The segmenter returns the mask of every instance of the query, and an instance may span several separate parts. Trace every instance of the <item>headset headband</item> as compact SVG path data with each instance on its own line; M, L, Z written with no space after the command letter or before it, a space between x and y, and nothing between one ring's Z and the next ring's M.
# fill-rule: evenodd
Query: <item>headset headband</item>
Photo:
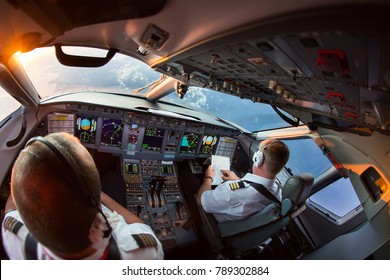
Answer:
M103 217L106 223L108 229L103 232L105 239L111 235L112 229L107 219L102 210L99 206L98 202L91 192L89 192L75 160L71 154L67 152L68 156L69 157L65 156L63 152L47 139L41 136L31 138L26 144L25 147L26 148L31 145L37 141L42 143L46 145L50 150L54 152L54 153L61 162L66 164L68 169L72 170L72 171L75 176L72 176L72 178L75 178L79 187L80 194L84 196L93 208L97 209L97 210Z
M262 146L261 151L263 151L267 149L268 147L269 146L273 144L274 143L278 142L280 140L275 139L277 140L272 140L271 142L267 144L263 147Z

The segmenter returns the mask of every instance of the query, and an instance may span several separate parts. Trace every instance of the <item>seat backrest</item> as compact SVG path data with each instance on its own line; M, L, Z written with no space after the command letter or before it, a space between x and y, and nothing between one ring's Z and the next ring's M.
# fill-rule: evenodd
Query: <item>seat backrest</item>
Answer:
M284 216L297 209L304 203L310 194L312 186L314 181L314 177L309 173L300 173L302 174L295 175L289 178L286 182L282 190L282 195L281 216Z

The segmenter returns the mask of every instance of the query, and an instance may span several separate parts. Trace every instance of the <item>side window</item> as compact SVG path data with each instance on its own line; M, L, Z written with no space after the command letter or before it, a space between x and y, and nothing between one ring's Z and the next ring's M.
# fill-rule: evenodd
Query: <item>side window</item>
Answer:
M349 178L341 178L317 192L309 198L308 205L325 215L335 223L341 224L355 215L362 209L360 202ZM332 166L331 162L327 158L311 138L303 138L301 139L282 140L288 145L290 153L290 157L285 170L277 176L283 185L286 179L292 175L304 172L308 172L317 177Z
M290 154L289 161L287 162L285 170L279 173L277 177L282 184L291 176L297 174L305 172L311 173L315 177L316 177L325 171L329 169L332 165L331 163L321 150L315 143L311 138L301 138L297 139L292 139L282 140L288 146Z
M8 116L21 106L21 104L10 95L0 86L0 122L1 122Z
M347 220L351 218L362 210L361 204L359 200L351 182L349 178L341 178L316 193L309 198L309 203L312 207L321 212L327 216L337 224L341 224Z
M283 142L287 144L289 148L290 153L290 157L287 165L291 170L292 174L296 174L304 172L309 172L315 177L316 177L331 167L332 165L331 163L321 150L315 143L311 138L304 138L300 139L283 140Z

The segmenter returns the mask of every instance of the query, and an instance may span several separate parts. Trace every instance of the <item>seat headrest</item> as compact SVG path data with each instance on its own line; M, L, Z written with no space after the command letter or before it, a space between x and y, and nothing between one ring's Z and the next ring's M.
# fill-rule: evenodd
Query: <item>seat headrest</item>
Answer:
M294 206L298 205L305 201L310 194L312 186L314 181L314 177L309 173L303 173L292 176L288 179L285 184L282 190L282 200L288 199Z

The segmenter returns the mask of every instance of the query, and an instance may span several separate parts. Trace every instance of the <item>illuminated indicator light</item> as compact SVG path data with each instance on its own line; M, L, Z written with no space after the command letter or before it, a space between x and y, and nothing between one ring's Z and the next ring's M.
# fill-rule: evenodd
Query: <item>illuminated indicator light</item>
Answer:
M357 114L355 113L350 112L346 112L345 111L344 116L347 117L357 118Z
M317 51L318 57L316 63L317 65L325 67L328 71L339 73L348 74L350 73L345 53L343 51L339 50L319 50Z
M56 116L55 115L54 120L62 120L63 121L68 120L68 117L66 116Z
M338 98L342 105L343 104L345 103L345 98L343 94L342 93L332 92L328 92L327 96L325 97L328 99L334 98Z

